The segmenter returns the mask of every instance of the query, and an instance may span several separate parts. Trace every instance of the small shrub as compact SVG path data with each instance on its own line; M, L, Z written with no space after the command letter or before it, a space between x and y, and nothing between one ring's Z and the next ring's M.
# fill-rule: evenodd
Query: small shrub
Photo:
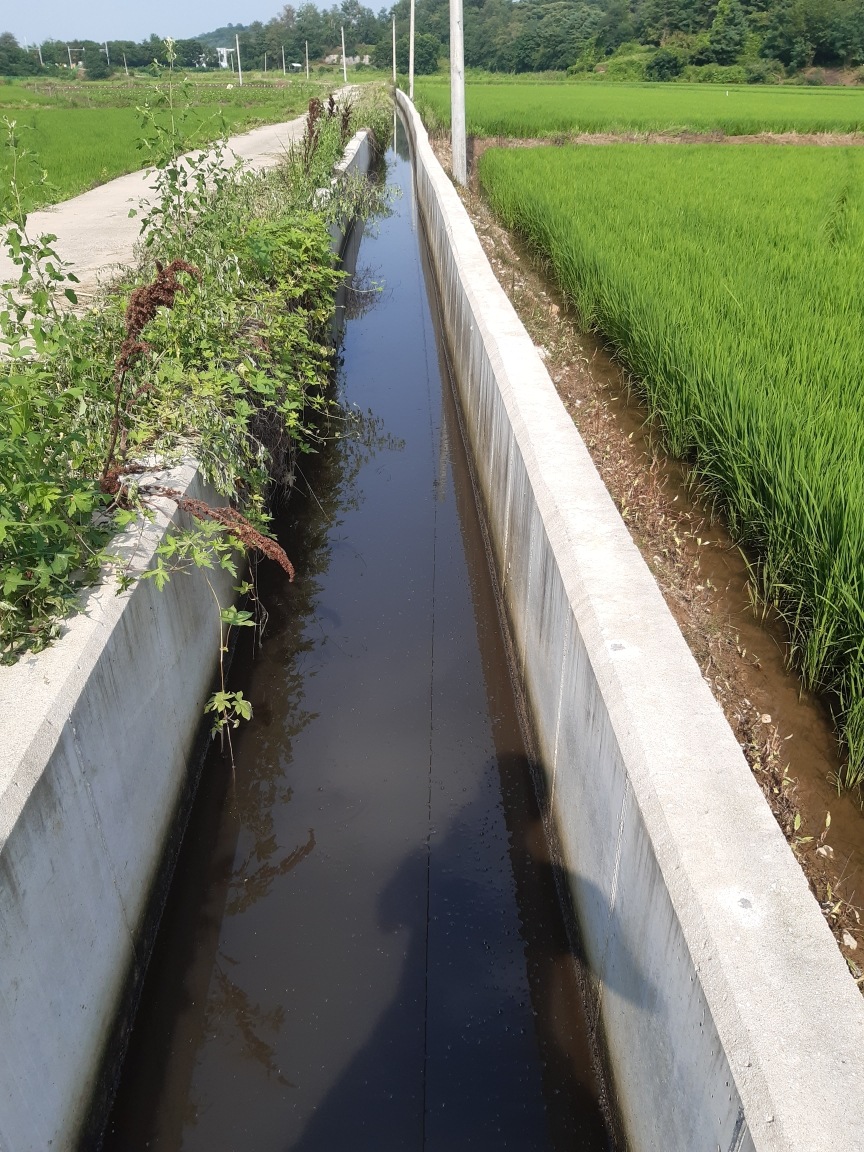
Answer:
M777 84L780 78L777 70L773 63L763 60L761 61L754 61L745 65L746 81L749 84Z
M652 54L651 49L644 46L622 45L616 52L597 65L594 74L601 73L605 80L623 82L630 81L637 82L646 80L646 68Z
M728 85L746 84L747 80L747 73L745 67L740 65L721 65L714 63L710 63L700 66L690 66L685 70L682 78L688 82Z
M686 64L686 56L679 51L668 48L660 48L646 66L645 73L648 80L656 82L664 82L676 79L681 75Z

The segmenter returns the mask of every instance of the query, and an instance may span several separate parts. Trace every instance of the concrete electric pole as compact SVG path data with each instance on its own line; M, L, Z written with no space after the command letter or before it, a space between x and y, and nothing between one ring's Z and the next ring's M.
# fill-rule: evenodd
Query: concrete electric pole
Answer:
M409 97L413 102L414 94L414 76L415 54L415 0L410 0L410 16L409 39Z
M451 73L451 118L452 174L455 182L464 187L467 183L466 127L465 104L463 0L450 0L450 51Z

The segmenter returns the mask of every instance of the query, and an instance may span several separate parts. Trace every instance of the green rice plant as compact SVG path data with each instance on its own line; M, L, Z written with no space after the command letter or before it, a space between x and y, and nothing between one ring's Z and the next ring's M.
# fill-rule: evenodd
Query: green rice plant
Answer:
M0 87L0 96L15 92L18 97L2 102L4 113L14 119L29 151L37 155L43 168L50 174L50 182L32 191L25 207L27 211L69 198L116 177L140 169L151 161L140 149L141 116L138 110L157 96L155 79L146 78L126 87L116 84L44 85L45 91L14 85ZM224 127L236 133L263 123L272 123L290 119L305 111L311 93L322 92L321 86L301 83L240 88L223 79L221 84L193 82L186 87L184 104L201 126L193 142L203 144L218 139ZM8 184L10 157L0 150L0 185Z
M725 509L733 534L753 557L759 594L779 607L790 627L792 657L808 687L828 693L848 752L844 784L864 783L864 373L864 286L860 270L864 242L864 152L839 148L688 145L670 146L623 145L486 151L479 162L480 181L498 215L545 257L586 325L604 334L641 384L673 454L688 459Z
M18 110L10 114L26 142L28 150L39 156L40 163L50 175L50 183L32 191L25 206L28 210L68 198L107 180L141 167L143 162L136 143L140 133L139 118L134 108L70 109L47 108ZM10 159L7 154L0 154L0 180L6 182Z
M53 101L49 95L37 92L20 84L9 81L0 84L0 105L4 108L49 104Z
M729 86L698 84L627 84L603 85L575 82L533 84L508 80L496 83L480 82L466 84L466 108L468 132L482 136L535 137L604 132L689 132L731 135L771 132L847 132L864 130L864 89L832 88ZM435 123L449 127L449 86L423 77L415 82L415 93L421 114L431 114Z

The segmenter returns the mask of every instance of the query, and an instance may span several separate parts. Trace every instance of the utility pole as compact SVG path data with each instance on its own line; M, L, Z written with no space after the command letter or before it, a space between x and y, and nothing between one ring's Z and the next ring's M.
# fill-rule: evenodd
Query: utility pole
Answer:
M284 45L282 45L281 50L282 59L283 77L286 73L285 52Z
M69 62L69 66L70 70L73 68L72 61L71 48L67 43L67 50Z
M267 52L265 49L264 56L264 72L266 76L267 68Z
M121 55L123 55L124 70L127 78L129 74L128 67L126 59L125 52Z
M409 42L409 97L413 102L414 94L414 75L415 53L415 0L410 0L410 19ZM452 0L451 1L451 30L452 28Z
M306 78L308 84L310 77L309 66L309 62L308 39L305 43L305 56Z
M452 172L455 183L463 186L467 184L466 127L464 69L464 45L463 0L450 0L450 46L451 68L451 122Z
M241 88L243 83L242 74L242 69L239 45L239 35L235 33L236 57L237 61L238 81Z
M395 89L397 81L396 45L396 19L394 14L392 22L392 66L393 84Z
M110 56L107 39L104 43L104 49L106 56L106 62L110 67Z
M347 71L345 47L344 26L341 27L342 50L343 78L344 83L347 84Z

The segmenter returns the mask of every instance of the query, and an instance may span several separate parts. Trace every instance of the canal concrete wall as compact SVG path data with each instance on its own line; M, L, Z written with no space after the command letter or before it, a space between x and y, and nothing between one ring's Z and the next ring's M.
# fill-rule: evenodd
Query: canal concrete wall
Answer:
M341 179L347 176L368 173L372 164L373 156L372 141L368 130L361 130L355 134L346 147L342 157L334 168L331 183L331 189L321 189L321 195L328 195ZM352 229L350 220L344 219L329 224L329 231L334 251L340 251Z
M490 534L491 546L576 915L590 984L589 1010L612 1077L615 1108L632 1152L811 1152L864 1147L864 1005L835 942L716 702L616 509L524 328L494 276L458 195L436 159L415 109L401 92L396 95L413 147L416 197L424 220L439 296L441 314Z
M208 579L222 604L231 603L233 578L225 571L196 571L174 576L161 592L151 580L139 581L119 596L114 580L92 590L55 645L0 671L0 708L4 717L0 797L0 1149L6 1152L42 1152L72 1148L87 1123L105 1049L128 984L140 981L147 958L141 952L140 930L167 845L178 838L176 823L183 793L190 785L190 759L216 669L218 621ZM132 574L146 570L172 524L189 521L170 500L158 499L156 519L116 541ZM224 502L204 485L194 463L158 477L161 484L216 504Z
M82 612L68 620L57 643L0 671L0 714L4 718L0 769L0 1152L70 1152L98 1141L113 1086L113 1060L123 1055L126 1027L144 973L161 905L197 781L205 703L213 689L218 661L218 624L213 595L230 604L236 579L226 572L194 570L174 577L160 592L151 580L139 581L119 596L113 580L87 593ZM172 524L190 522L171 500L155 499L156 519L117 538L112 545L132 574L146 571ZM225 503L203 480L194 462L155 477L158 483L214 505ZM373 156L366 131L354 136L335 172L367 172ZM331 228L332 247L351 271L350 224L346 221Z

